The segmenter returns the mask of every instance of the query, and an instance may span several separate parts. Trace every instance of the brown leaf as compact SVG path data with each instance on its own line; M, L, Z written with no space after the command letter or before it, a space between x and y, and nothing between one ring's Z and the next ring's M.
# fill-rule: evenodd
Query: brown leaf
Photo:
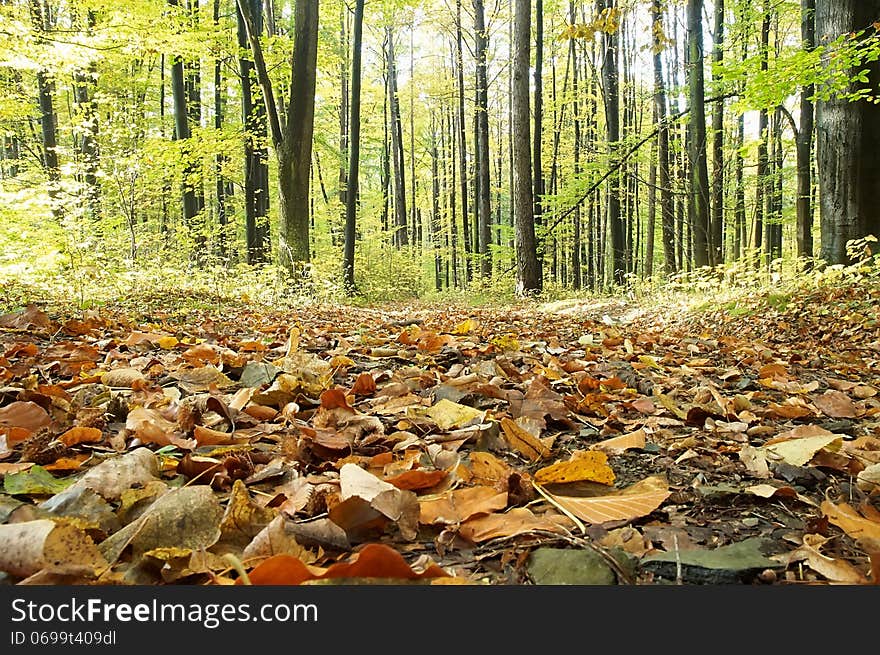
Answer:
M376 391L376 384L375 380L371 374L366 372L362 372L358 376L349 393L360 396L372 396Z
M33 329L46 330L53 328L53 323L49 318L46 313L41 310L34 304L28 304L25 309L19 312L8 313L0 316L0 328L4 328L16 330L29 330Z
M413 469L415 470L405 471L395 476L385 479L385 481L390 483L400 489L411 490L427 489L435 486L445 479L448 474L442 470L435 470Z
M3 428L21 428L31 432L35 432L41 428L50 425L52 420L48 413L39 405L31 401L15 401L0 409L0 431Z
M541 516L536 515L526 507L512 509L504 513L495 513L471 518L459 526L458 534L465 539L473 543L479 543L497 538L508 537L540 531L562 534L567 534L574 525L570 519L562 515L556 514L545 514Z
M826 415L833 418L857 418L858 412L852 400L843 392L834 390L829 390L820 396L812 401L816 407Z
M835 504L827 500L822 502L820 507L824 515L828 517L829 522L839 527L848 535L855 540L868 552L880 552L880 519L870 518L870 514L861 515L853 507L846 503Z
M246 547L258 533L264 529L275 517L278 512L258 505L252 499L244 483L240 480L236 480L233 485L229 500L220 524L221 535L220 542L225 545L234 547L240 550Z
M550 456L551 452L549 448L539 439L533 436L521 427L513 420L505 417L501 419L500 424L509 445L516 450L534 462Z
M646 434L644 429L639 429L633 432L616 437L604 440L593 445L591 448L612 453L620 453L630 449L643 449L646 445Z

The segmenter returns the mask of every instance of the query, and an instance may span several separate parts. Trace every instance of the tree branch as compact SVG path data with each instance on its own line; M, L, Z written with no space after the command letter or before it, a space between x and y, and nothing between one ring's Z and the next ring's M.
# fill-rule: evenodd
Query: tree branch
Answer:
M657 136L663 128L685 116L690 112L690 107L668 117L665 122L657 125L653 130L634 145L617 161L594 183L583 193L576 203L560 215L548 226L540 239L541 241L566 218L570 215L613 174L619 170L628 160L635 153L643 146ZM737 93L728 93L705 99L706 104L737 96Z

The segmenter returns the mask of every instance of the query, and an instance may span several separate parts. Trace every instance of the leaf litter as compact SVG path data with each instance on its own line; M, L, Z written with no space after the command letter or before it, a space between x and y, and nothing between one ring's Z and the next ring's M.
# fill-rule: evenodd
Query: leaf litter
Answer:
M287 312L238 307L185 317L157 310L147 316L115 310L72 312L31 305L0 315L0 576L16 584L583 584L841 584L876 584L880 558L880 517L877 467L880 463L878 288L858 286L824 288L790 301L784 311L765 307L759 321L718 311L682 317L630 312L622 322L597 312L519 305L504 309L391 305L382 309L323 306Z

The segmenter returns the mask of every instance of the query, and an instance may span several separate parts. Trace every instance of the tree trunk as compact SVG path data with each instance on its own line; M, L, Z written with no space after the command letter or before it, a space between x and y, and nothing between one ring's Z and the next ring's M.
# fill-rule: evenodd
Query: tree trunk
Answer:
M815 91L815 87L810 85L801 90L800 103L800 124L796 134L797 191L796 204L797 221L796 236L797 257L809 259L813 257L813 239L812 235L813 219L811 158L814 129L814 105L811 99ZM802 21L801 26L802 48L808 52L814 50L816 45L815 24L815 16L816 0L801 0Z
M880 207L876 200L876 185L880 175L880 105L864 100L852 102L846 99L832 98L818 102L816 121L818 139L817 148L820 195L821 257L829 264L840 264L852 261L846 247L848 241L871 235L880 238ZM821 43L834 41L839 35L871 28L871 23L880 19L880 0L816 0L816 19L817 41ZM864 86L875 90L880 82L880 63L872 61L858 67L868 71L869 83Z
M349 153L349 129L350 107L349 103L350 95L349 82L350 31L348 24L349 7L344 3L340 3L341 12L340 23L340 67L339 71L340 77L339 141L338 199L342 209L343 234L347 213L346 195L348 183L347 178L347 173L350 162ZM331 242L334 247L339 245L337 229L331 223ZM342 267L345 271L345 261Z
M352 39L351 89L349 129L349 160L347 176L346 209L344 240L343 269L344 285L349 294L356 293L355 276L355 252L357 200L359 183L361 87L362 32L364 9L364 0L356 0Z
M756 183L755 218L752 245L755 252L756 264L760 265L763 234L765 227L765 206L767 194L768 154L768 112L765 108L759 112L758 128L759 132L759 140L757 162ZM769 49L770 13L769 0L764 1L760 41L761 45L761 71L767 71L769 66Z
M293 274L299 273L302 264L310 262L309 215L309 174L311 161L314 123L319 7L319 0L297 0L294 19L294 35L292 73L290 87L292 91L288 108L284 140L279 149L279 183L281 199L279 233L280 263L285 270Z
M516 292L521 295L540 291L542 279L536 248L532 183L530 130L529 83L531 0L514 0L513 49L513 88L512 99L513 107L514 209L516 240Z
M463 57L463 42L461 12L461 0L456 0L456 68L458 99L457 127L459 175L459 188L462 218L462 236L465 268L464 273L464 282L465 286L472 280L471 239L468 218L467 159L467 150L465 126L465 107Z
M226 227L228 222L226 202L226 181L223 174L223 169L226 159L222 153L218 153L215 157L215 187L218 233L216 249L218 256L222 259L227 258L227 240ZM214 63L214 128L219 134L222 128L224 107L223 97L222 60L218 57ZM213 22L216 28L220 20L220 0L213 0Z
M603 32L604 61L602 67L602 79L604 87L604 100L606 123L606 138L610 154L608 166L616 167L618 163L620 134L620 100L617 59L619 35L615 32ZM621 214L620 173L617 169L608 179L607 196L607 219L611 233L612 261L612 279L614 284L622 285L625 281L626 269L626 238L624 222ZM615 0L597 0L597 8L599 12L613 12L617 10Z
M391 162L393 178L393 231L393 244L399 249L409 244L407 224L406 195L402 131L400 107L397 89L397 80L392 27L388 24L385 29L386 49L386 59L388 82L389 123L391 154Z
M725 261L724 235L724 192L725 188L724 169L724 118L725 102L723 98L715 101L712 119L712 191L710 245L710 260L713 266L721 264ZM724 17L725 11L724 0L715 0L713 62L716 68L712 78L718 79L724 55L724 32L725 24Z
M254 89L252 77L254 67L251 60L241 57L239 63L241 82L242 122L245 127L244 148L244 203L247 263L252 264L265 263L269 258L268 207L268 166L266 145L267 125L265 103L259 88ZM262 30L262 6L260 0L243 0L249 3L255 31L259 34ZM241 11L237 7L238 46L242 50L249 49L247 30Z
M690 117L689 127L690 191L693 197L692 207L693 211L689 217L692 232L695 268L700 268L710 264L709 242L710 214L709 198L710 192L708 175L705 101L703 33L702 16L703 0L688 0L687 8L688 24L688 78Z
M46 70L41 69L36 72L42 143L42 163L48 179L47 187L52 215L56 220L60 220L64 214L59 196L60 192L60 172L57 148L57 117L54 105L55 84ZM41 34L48 30L48 19L44 12L44 7L39 0L31 0L30 10L32 22L36 31Z
M543 197L545 190L542 155L543 121L543 83L544 35L543 0L535 0L535 41L536 45L534 71L534 105L532 110L534 115L533 144L533 180L534 218L536 226L541 226L543 222ZM538 241L539 259L543 261L545 248L544 237Z
M675 251L675 217L671 187L669 127L667 121L667 99L662 60L662 38L665 33L663 29L661 0L653 0L652 7L653 18L654 50L653 58L654 64L654 98L656 117L659 126L658 139L658 182L660 189L660 209L662 240L664 255L664 271L667 276L673 275L677 270Z
M579 107L580 103L578 88L578 60L575 39L570 39L568 56L571 63L572 75L572 98L573 144L573 179L576 184L580 181L581 167L580 163L581 147L581 124ZM581 213L580 202L573 212L573 246L571 259L572 277L572 288L580 291L582 280L582 271L580 254L581 232ZM576 24L576 9L574 0L569 2L569 21L572 25Z
M483 0L473 0L476 53L476 158L478 186L479 192L476 199L478 210L478 252L480 259L480 273L483 278L490 278L492 270L492 264L490 247L491 237L491 198L489 132L487 64L488 34L486 30Z

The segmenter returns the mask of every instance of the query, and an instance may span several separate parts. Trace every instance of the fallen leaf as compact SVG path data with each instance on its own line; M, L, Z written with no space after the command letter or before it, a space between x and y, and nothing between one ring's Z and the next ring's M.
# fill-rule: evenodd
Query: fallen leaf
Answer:
M613 485L616 476L608 463L607 455L602 451L574 451L568 461L558 462L549 466L539 469L534 475L535 482L542 485L558 483L568 483L582 481L591 481L607 485Z
M11 495L53 495L62 491L71 485L72 479L58 479L39 465L34 465L23 471L4 475L3 486L5 492Z
M820 507L824 516L828 517L829 522L839 527L849 536L868 552L880 552L880 520L873 520L857 512L853 507L846 503L836 504L827 500L821 503Z
M82 443L96 443L102 441L103 437L101 430L90 427L74 427L61 434L58 438L63 444L69 447Z
M139 369L122 367L105 372L101 376L101 381L105 386L113 388L121 388L130 389L137 385L137 383L142 383L146 381L146 377Z
M828 416L834 418L855 418L858 414L857 410L853 402L845 393L835 390L829 390L812 401L818 409Z
M424 570L416 573L397 551L383 544L367 544L347 562L339 562L322 571L310 568L298 558L290 555L276 555L263 561L247 574L252 585L299 585L311 580L323 580L337 578L353 579L368 578L380 579L391 583L395 580L418 580L441 577L450 577L448 573L434 563L430 565ZM241 580L237 580L235 584L242 584Z
M226 546L232 546L239 550L244 549L277 515L277 511L260 506L253 501L244 483L240 480L236 480L233 485L227 506L220 522L220 529L221 533L219 542Z
M439 498L431 500L421 500L419 521L423 524L458 524L476 515L490 513L497 510L503 509L507 506L508 498L507 492L501 492L491 487L479 486L459 489L448 492Z
M811 569L823 576L827 581L843 584L868 584L866 576L846 561L828 556L821 553L819 548L830 539L817 534L804 534L803 543L799 548L785 556L786 560L791 561L805 560Z
M536 461L550 456L551 452L549 448L539 439L533 436L528 432L517 424L514 420L505 417L501 419L500 424L509 445L532 461Z
M155 454L144 446L123 455L105 460L87 471L71 485L70 490L82 488L90 488L107 500L118 500L124 492L130 489L145 486L150 482L158 480L159 474L159 463Z
M793 466L802 466L811 460L816 453L826 447L835 452L842 447L843 440L840 435L823 436L789 439L760 447L767 455L769 459L781 460Z
M53 573L95 576L103 569L107 567L107 563L91 538L78 528L46 519L4 525L0 525L0 570L16 577L23 578L44 570Z
M432 470L416 469L403 472L397 475L385 479L385 481L400 489L411 490L417 490L430 488L435 486L447 477L448 473L443 470Z
M612 453L620 453L630 449L643 449L646 445L646 434L644 429L639 429L633 432L616 437L604 440L591 446L592 449L601 450Z
M453 402L447 399L441 399L434 405L426 410L426 415L432 419L440 430L448 430L454 428L458 428L475 423L482 422L485 417L485 411L481 411L470 407Z
M659 507L670 494L665 475L655 475L644 479L622 490L613 492L603 496L585 497L578 497L553 494L536 485L543 495L560 509L588 523L597 524L613 521L629 521L649 514Z
M495 513L473 517L460 525L458 529L458 534L471 543L479 543L497 538L510 537L539 531L543 531L560 534L568 534L574 525L570 519L560 514L545 514L539 517L526 507L518 507L503 513Z
M52 421L48 413L39 405L30 401L15 401L0 409L0 429L4 428L22 428L34 433L41 428L49 425Z

